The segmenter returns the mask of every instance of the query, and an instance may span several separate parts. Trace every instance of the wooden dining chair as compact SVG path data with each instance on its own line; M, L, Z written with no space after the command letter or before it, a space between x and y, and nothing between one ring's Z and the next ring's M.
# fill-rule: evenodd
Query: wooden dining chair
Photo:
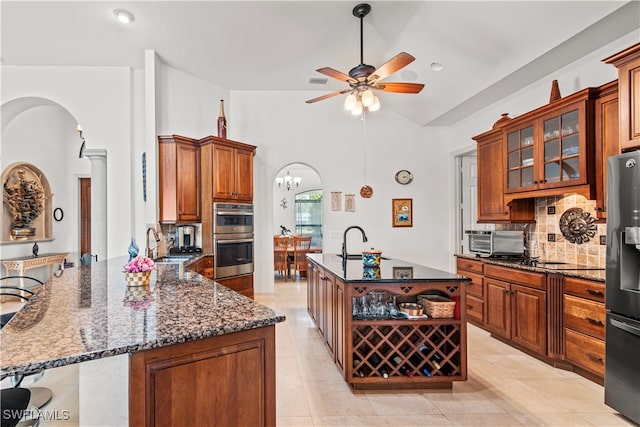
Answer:
M293 236L294 256L294 268L296 273L300 277L306 277L307 261L306 254L310 252L311 242L312 237Z
M289 274L288 249L289 241L289 236L284 236L274 235L274 268L275 272L281 274L286 282Z

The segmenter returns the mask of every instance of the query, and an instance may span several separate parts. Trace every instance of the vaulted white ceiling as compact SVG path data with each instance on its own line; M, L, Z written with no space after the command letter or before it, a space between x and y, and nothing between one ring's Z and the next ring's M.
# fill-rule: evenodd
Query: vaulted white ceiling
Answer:
M1 47L2 65L58 66L63 65L144 67L144 50L153 49L166 64L230 90L318 91L316 96L345 88L345 84L333 79L321 86L308 83L309 77L322 77L315 69L328 66L346 73L360 62L360 22L351 12L358 1L136 1L132 2L92 1L3 1L1 7ZM372 11L364 20L364 62L376 67L403 50L416 57L416 61L385 80L424 83L426 88L419 94L380 93L382 105L421 125L449 125L481 106L497 100L525 85L640 27L640 2L633 1L371 1ZM132 23L123 25L114 19L113 9L125 8L136 16ZM434 72L429 68L433 61L446 65L442 72ZM342 103L344 95L320 102ZM314 108L313 104L302 104L299 108Z

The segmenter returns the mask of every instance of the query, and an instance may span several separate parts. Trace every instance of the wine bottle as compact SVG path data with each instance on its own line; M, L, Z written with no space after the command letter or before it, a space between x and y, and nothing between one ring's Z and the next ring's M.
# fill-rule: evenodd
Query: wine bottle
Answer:
M224 112L224 101L220 99L220 111L219 116L217 122L218 133L218 137L227 139L226 138L226 132L227 128L226 119Z
M363 369L357 369L358 365L362 364L360 363L362 362L358 359L353 359L353 364L354 370L356 369L358 370L354 371L357 376L362 378L363 377L365 376L363 371L361 370Z
M408 377L413 377L413 373L411 371L406 365L407 364L402 364L402 359L400 356L396 355L395 357L394 355L393 362L397 365L395 366L400 366L400 372L401 372Z
M373 368L375 370L384 378L388 378L389 376L388 372L382 365L382 361L378 355L377 353L372 353L368 360L370 364Z

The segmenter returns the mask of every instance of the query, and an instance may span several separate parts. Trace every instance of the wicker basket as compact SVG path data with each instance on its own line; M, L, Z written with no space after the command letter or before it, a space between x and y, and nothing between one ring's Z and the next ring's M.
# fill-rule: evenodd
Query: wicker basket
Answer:
M150 282L151 272L147 271L148 272L125 272L125 279L128 287L145 286L149 286Z
M423 306L425 311L430 318L454 318L454 311L456 302L448 298L437 295L419 295L417 299L419 304Z

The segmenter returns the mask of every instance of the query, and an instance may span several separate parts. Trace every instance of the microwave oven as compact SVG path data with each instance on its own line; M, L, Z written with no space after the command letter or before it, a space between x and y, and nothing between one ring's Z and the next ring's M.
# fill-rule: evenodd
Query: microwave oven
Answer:
M524 235L522 231L485 231L469 230L465 232L469 237L469 250L474 253L485 254L491 256L520 256L524 255Z

